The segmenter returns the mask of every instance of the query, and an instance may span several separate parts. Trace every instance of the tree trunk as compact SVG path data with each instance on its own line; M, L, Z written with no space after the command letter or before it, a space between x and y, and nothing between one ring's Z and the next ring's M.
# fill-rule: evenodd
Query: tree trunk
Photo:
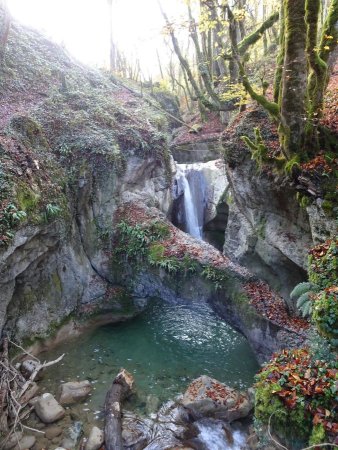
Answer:
M10 16L7 6L7 2L4 0L0 5L0 9L4 10L3 11L3 14L2 21L0 24L0 65L2 65L4 61L5 53L5 49L9 34L10 30L11 17Z
M123 450L122 431L122 426L121 403L131 392L134 380L132 376L123 368L114 380L112 385L106 396L105 405L105 450Z
M285 26L285 53L282 84L281 119L280 134L283 148L288 156L299 151L303 147L304 139L306 113L305 104L305 98L307 82L307 64L305 51L306 45L306 27L304 18L305 12L305 0L284 0Z
M283 68L284 61L285 55L285 15L284 0L281 0L281 6L279 32L279 49L276 62L277 64L275 75L274 84L274 102L280 105L281 101L282 82Z

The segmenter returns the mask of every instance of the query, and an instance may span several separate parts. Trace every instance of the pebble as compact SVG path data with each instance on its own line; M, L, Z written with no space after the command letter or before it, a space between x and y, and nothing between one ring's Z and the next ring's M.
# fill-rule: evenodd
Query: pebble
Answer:
M45 436L49 439L51 440L56 437L61 435L62 433L62 428L61 428L57 426L51 426L53 427L48 427L45 432Z
M36 439L34 436L24 436L19 442L15 449L16 450L30 449L31 448L35 445Z

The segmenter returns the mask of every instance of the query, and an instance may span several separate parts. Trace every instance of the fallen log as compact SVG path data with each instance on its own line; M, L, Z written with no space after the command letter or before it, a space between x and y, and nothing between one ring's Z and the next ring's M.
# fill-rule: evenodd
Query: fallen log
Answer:
M105 403L105 450L123 450L122 433L122 412L121 404L123 400L131 394L134 381L133 376L124 369L121 370L114 380L110 389L107 393Z

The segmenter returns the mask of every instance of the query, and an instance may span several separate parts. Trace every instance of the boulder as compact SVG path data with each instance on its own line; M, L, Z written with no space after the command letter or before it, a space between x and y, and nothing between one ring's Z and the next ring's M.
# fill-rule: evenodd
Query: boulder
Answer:
M17 446L16 445L15 450L23 450L32 448L34 446L36 442L36 438L33 436L24 436L19 442Z
M92 389L92 384L87 380L77 382L69 382L61 384L59 388L58 396L58 400L61 405L70 405L81 401L88 396Z
M201 376L191 383L180 401L182 405L189 409L197 415L207 416L225 420L230 422L247 416L253 408L252 396L248 393L242 393L223 384L218 381L207 376Z
M97 427L94 426L91 430L90 434L85 446L85 450L97 450L103 445L104 441L104 432Z
M59 420L65 416L65 411L63 407L56 401L52 394L46 393L40 397L35 404L35 411L38 416L42 422L47 423L51 423L55 422Z

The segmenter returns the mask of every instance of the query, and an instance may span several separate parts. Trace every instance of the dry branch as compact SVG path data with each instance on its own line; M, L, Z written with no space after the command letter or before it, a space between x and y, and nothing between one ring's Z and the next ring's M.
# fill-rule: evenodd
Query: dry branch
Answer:
M19 345L12 342L6 336L2 340L2 351L0 355L0 433L6 436L4 441L0 445L1 449L5 444L17 430L21 430L27 427L21 422L28 417L34 407L29 407L29 401L38 393L38 387L34 380L39 372L43 369L51 366L61 361L64 355L61 355L57 360L42 363L35 357L31 355ZM21 350L24 355L34 358L37 364L34 370L26 380L19 370L19 369L12 364L15 358L9 361L9 344Z

